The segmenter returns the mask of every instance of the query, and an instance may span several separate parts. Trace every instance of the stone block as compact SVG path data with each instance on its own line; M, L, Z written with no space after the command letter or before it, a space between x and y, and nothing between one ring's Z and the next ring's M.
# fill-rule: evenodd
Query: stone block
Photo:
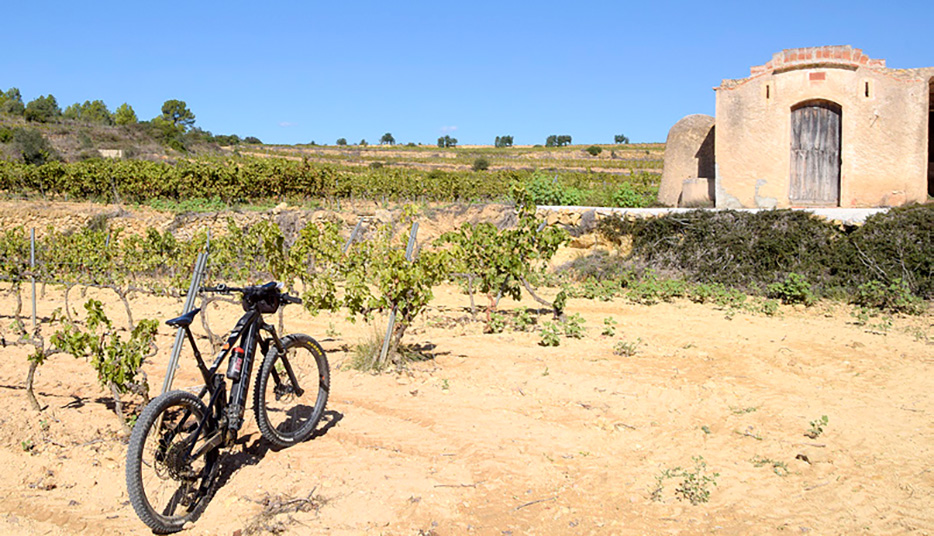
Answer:
M713 193L714 183L714 179L704 178L688 178L683 181L681 198L679 206L684 207L709 207L713 206L714 197Z

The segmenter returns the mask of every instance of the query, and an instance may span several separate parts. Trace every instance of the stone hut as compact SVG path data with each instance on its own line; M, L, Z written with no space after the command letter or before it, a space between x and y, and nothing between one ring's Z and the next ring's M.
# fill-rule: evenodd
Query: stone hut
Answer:
M764 65L752 67L749 78L725 80L716 89L716 117L714 121L682 120L670 131L659 201L663 204L697 205L705 202L703 191L711 192L706 202L720 208L849 207L879 207L926 201L928 195L934 195L934 67L914 69L889 69L884 60L871 58L847 45L783 50ZM705 148L713 150L713 163L705 161Z

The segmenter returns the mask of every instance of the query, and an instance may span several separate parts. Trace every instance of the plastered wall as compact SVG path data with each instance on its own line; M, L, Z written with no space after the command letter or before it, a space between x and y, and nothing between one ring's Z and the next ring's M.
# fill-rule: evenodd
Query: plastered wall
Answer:
M885 69L883 60L874 60L849 47L822 47L814 49L787 50L775 55L771 63L752 68L753 75L745 80L726 80L716 91L716 206L726 208L754 207L767 208L792 206L789 201L791 153L791 109L808 100L827 100L842 106L841 170L839 207L892 206L927 200L928 178L928 131L931 69L905 70Z

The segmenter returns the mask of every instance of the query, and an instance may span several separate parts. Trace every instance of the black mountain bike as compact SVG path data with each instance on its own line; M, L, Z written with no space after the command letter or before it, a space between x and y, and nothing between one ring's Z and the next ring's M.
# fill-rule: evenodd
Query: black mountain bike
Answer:
M127 454L126 477L130 500L139 518L156 533L168 533L181 530L186 522L195 520L207 505L213 482L218 474L221 450L234 444L243 421L251 372L257 345L264 355L256 380L253 396L254 414L263 437L280 448L296 444L311 436L323 414L329 394L329 367L324 351L314 339L302 333L279 337L274 327L264 322L262 315L276 312L281 305L302 303L300 299L282 292L279 284L274 282L259 286L236 288L223 285L201 288L202 292L241 293L244 313L209 368L205 365L189 327L199 309L167 321L168 325L184 329L205 384L198 395L182 390L169 391L154 399L143 409L132 431ZM226 374L217 373L221 364L229 357ZM226 379L232 380L228 398Z

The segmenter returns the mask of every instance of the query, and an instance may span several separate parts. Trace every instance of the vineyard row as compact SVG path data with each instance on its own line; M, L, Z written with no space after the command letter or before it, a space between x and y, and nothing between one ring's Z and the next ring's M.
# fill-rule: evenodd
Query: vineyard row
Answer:
M563 171L553 172L521 170L473 171L429 171L411 168L345 166L270 158L235 158L182 161L175 164L133 160L89 160L73 163L50 162L39 166L0 161L0 190L10 195L40 195L47 198L117 202L145 202L152 199L220 199L226 203L237 203L274 198L283 199L343 198L435 201L462 201L495 200L509 197L512 185L526 183L545 176L568 188L602 193L595 202L612 199L615 192L622 188L642 194L645 203L653 202L659 176L641 172L630 175Z

